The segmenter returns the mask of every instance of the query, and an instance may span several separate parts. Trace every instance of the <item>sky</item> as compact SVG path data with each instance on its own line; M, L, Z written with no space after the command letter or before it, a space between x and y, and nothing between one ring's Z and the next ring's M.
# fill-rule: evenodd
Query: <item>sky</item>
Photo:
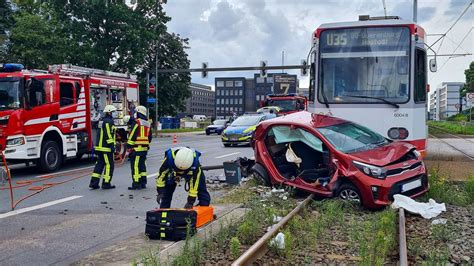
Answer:
M171 20L168 24L168 30L189 39L190 48L188 52L193 68L201 67L202 62L207 62L209 67L250 66L258 66L261 60L266 60L270 66L282 64L282 50L285 55L284 64L300 64L302 59L307 57L311 44L311 37L316 28L324 23L358 20L358 15L367 14L374 16L384 15L383 0L216 0L169 0L164 8ZM418 0L418 22L425 30L427 34L441 34L446 32L472 0ZM433 47L438 54L466 53L474 53L474 15L472 4L467 12L444 38ZM465 81L464 71L474 59L473 55L448 59L450 57L438 57L438 69L436 73L429 73L429 82L432 88L446 81ZM413 16L413 0L385 0L388 15L394 15L411 20ZM253 77L253 72L210 72L207 78L202 78L200 73L193 73L192 82L214 86L214 77L233 76ZM300 77L300 87L308 87L308 77ZM428 36L425 42L430 45L440 36ZM299 75L301 71L287 71ZM468 34L463 43L458 43Z

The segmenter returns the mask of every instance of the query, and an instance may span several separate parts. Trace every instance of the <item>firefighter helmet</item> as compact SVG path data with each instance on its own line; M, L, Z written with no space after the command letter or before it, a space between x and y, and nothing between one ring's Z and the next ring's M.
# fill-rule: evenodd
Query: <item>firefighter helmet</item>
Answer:
M194 152L190 148L184 147L178 150L175 156L175 157L174 161L177 168L181 170L185 170L189 169L192 165L194 160Z
M117 108L115 106L111 105L106 105L103 111L105 113L111 113L117 111Z
M122 119L125 124L127 124L130 120L130 116L126 115L128 116L124 116Z
M139 113L145 116L147 116L147 110L145 106L139 105L141 106L137 106L136 109L137 113Z

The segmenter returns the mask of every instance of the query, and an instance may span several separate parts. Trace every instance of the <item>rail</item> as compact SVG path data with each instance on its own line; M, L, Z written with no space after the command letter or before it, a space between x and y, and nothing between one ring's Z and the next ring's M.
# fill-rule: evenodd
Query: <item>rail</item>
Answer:
M408 265L407 246L406 238L405 221L406 223L405 217L405 213L403 208L399 208L399 231L398 229L399 237L399 265L402 266L406 266Z

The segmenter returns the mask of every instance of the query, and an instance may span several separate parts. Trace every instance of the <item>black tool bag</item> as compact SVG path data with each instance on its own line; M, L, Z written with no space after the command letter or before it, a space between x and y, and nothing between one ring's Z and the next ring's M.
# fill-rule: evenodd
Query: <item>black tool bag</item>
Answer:
M151 239L159 239L176 241L185 239L189 231L190 236L195 235L196 229L197 213L191 209L158 209L156 210L148 211L146 215L146 225L145 234Z

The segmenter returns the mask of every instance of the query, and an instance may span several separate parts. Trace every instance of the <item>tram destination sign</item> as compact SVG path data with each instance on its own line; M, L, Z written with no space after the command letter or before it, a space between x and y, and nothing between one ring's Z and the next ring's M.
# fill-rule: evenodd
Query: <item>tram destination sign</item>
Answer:
M352 47L369 47L404 46L408 46L409 42L409 29L406 27L380 27L376 28L355 28L327 30L323 31L321 35L321 46L329 49L339 47L339 48Z

